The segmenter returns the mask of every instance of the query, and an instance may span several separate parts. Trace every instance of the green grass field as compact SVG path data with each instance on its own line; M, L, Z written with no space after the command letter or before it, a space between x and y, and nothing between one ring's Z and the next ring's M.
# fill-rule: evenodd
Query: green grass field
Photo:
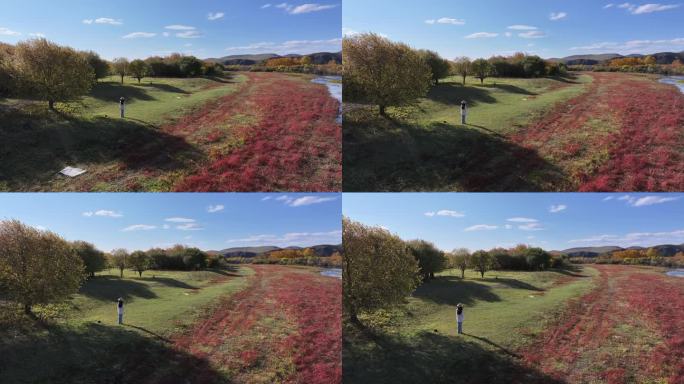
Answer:
M146 271L140 279L134 271L125 271L125 279L119 279L117 271L101 273L84 284L80 291L64 304L36 309L37 316L50 317L51 321L43 325L30 321L7 308L3 308L0 348L0 382L15 383L25 382L30 383L54 382L115 383L118 377L126 377L127 382L136 377L165 377L174 373L187 374L188 369L212 371L207 362L194 356L170 348L166 338L189 326L219 298L230 296L246 286L247 277L254 273L250 268L242 267L232 270L186 272ZM119 296L125 299L124 325L116 325L116 301Z
M436 279L419 287L403 306L398 309L359 317L371 329L363 331L346 324L343 359L345 382L354 383L372 382L383 383L436 382L461 382L466 383L489 382L505 382L510 375L527 375L531 378L545 380L543 375L522 366L517 359L516 351L528 344L542 331L546 322L551 320L567 300L589 291L597 272L591 267L570 271L526 272L488 272L482 280L478 274L467 271L465 280L460 279L460 271L450 270L439 274ZM459 302L465 305L464 335L456 335L455 307Z
M504 78L488 78L482 85L478 79L468 78L464 87L460 77L450 77L435 87L415 105L406 107L388 108L388 119L378 116L377 108L365 106L351 109L345 113L344 136L345 191L398 191L531 190L550 189L544 173L528 174L518 159L522 157L553 173L554 165L507 140L507 135L543 116L557 104L582 94L592 79L587 74L569 78L512 79ZM468 126L461 125L459 105L463 99L469 104Z

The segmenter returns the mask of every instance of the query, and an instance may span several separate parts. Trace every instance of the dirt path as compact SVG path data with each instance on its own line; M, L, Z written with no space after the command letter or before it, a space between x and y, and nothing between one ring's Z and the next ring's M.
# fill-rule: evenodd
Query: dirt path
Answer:
M541 336L538 341L522 353L526 362L559 379L570 383L599 382L617 383L653 381L675 383L681 383L684 378L684 281L648 269L624 266L596 265L600 273L595 289L578 300L571 301L561 316Z
M318 275L310 270L279 266L267 266L253 265L255 273L251 278L248 287L219 303L213 312L209 313L184 333L173 338L174 346L196 358L207 360L217 369L226 373L234 383L341 383L341 280ZM212 377L199 376L186 379L194 383L205 383L214 382Z
M651 78L619 73L587 73L594 79L585 93L555 108L539 121L527 127L511 137L512 141L524 147L537 151L544 157L559 165L577 184L571 187L583 191L672 191L684 189L684 95L675 88L657 82Z
M341 187L341 127L336 121L339 108L339 102L330 96L325 86L312 84L308 79L277 73L245 73L248 79L237 92L220 99L170 125L161 128L164 132L177 136L188 137L192 141L210 144L209 161L197 172L179 182L174 189L178 191L258 191L266 190L309 191L339 191Z

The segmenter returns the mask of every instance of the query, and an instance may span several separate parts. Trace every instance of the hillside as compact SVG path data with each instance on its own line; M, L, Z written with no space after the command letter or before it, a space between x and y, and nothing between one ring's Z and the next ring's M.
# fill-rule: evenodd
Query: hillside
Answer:
M552 58L548 61L559 62L569 65L592 65L601 64L614 59L630 57L642 58L648 56L653 56L658 64L671 64L678 59L684 61L684 51L679 53L667 52L662 52L649 55L636 54L622 55L614 53L598 54L575 55L562 58Z
M219 58L211 58L206 60L216 62L226 65L254 65L262 63L267 60L275 58L298 58L306 56L310 57L313 65L314 64L320 65L325 64L333 60L339 64L342 62L342 56L341 52L334 53L326 52L321 52L305 55L294 54L278 55L273 53L246 55L232 55Z
M260 256L267 253L284 249L302 249L302 247L296 247L292 246L283 248L275 246L258 246L256 247L239 247L229 248L218 251L209 251L209 253L219 254L225 257L243 257L248 258ZM313 249L318 256L323 257L327 257L336 252L342 252L342 244L338 245L317 245L309 247Z
M659 245L651 247L640 247L636 246L625 248L617 246L587 247L582 247L572 248L560 251L554 251L554 253L574 257L597 257L601 255L618 251L628 250L641 250L649 248L655 248L662 256L669 257L673 256L679 252L684 252L684 244L678 245L673 245L667 244L665 245Z

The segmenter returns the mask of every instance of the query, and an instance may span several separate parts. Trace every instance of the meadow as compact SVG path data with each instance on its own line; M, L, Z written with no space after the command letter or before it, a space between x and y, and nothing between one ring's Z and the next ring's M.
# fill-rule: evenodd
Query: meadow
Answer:
M384 310L364 315L361 320L367 327L360 328L346 323L344 330L343 360L345 382L407 383L411 382L510 383L639 383L643 382L676 383L683 379L682 352L684 307L678 303L684 288L681 279L666 276L660 268L599 265L540 272L490 271L483 280L475 272L467 272L465 280L460 278L460 271L448 270L438 274L436 279L420 286L405 304L394 310ZM456 303L465 305L464 335L457 335L455 319Z
M449 77L430 89L426 97L409 106L389 108L387 118L378 116L377 108L358 104L345 106L344 143L345 191L603 191L626 190L673 191L684 187L684 157L680 149L683 140L681 128L684 124L684 95L675 87L657 83L657 76L620 73L574 73L568 76L530 79L488 78L481 85L479 80L469 77L465 87L461 77ZM470 108L467 125L460 125L459 103L466 100Z
M57 105L57 112L48 111L44 103L28 100L0 99L0 155L3 159L0 169L0 190L15 191L170 191L339 190L341 185L341 135L337 117L339 103L330 96L325 86L311 82L313 75L241 72L202 78L146 78L140 83L128 77L123 85L117 76L101 79L88 95L75 102ZM75 178L64 177L57 173L66 166L82 168L88 172ZM119 119L119 97L126 97L126 119Z
M51 383L261 383L301 381L323 383L339 380L341 373L340 348L341 284L338 279L320 276L318 268L270 266L243 266L230 269L188 272L146 271L141 278L134 271L126 271L122 280L117 271L98 273L65 303L36 308L37 320L31 320L7 307L3 309L0 353L0 382ZM124 325L116 325L116 302L118 296L125 300Z

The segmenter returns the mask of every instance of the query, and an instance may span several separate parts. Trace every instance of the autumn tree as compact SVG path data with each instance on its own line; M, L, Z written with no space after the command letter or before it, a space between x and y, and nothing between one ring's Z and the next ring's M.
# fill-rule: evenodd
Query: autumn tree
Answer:
M483 80L492 75L492 66L487 60L483 59L477 59L471 63L470 67L473 75L477 78L481 80L481 85L485 81Z
M151 259L148 254L142 251L135 251L128 256L127 262L131 269L139 273L139 277L141 277L143 272L150 269L151 263Z
M344 308L352 323L359 325L358 313L391 307L403 301L415 288L419 282L418 273L418 264L403 240L384 229L366 226L343 217L343 302Z
M470 258L470 267L481 274L481 278L484 278L484 274L488 271L494 268L496 264L493 258L489 252L484 251L480 250L472 254Z
M31 314L33 305L53 303L64 299L70 294L76 293L82 283L84 275L84 267L80 258L69 243L53 232L39 230L15 220L0 222L0 285L4 290L5 297L22 304L26 314Z
M418 262L419 272L422 277L422 281L427 281L433 278L435 273L441 271L445 268L446 260L444 253L433 245L435 244L422 240L414 240L407 243L407 244L411 253Z
M128 264L128 259L127 261L129 255L127 250L123 249L116 249L111 252L111 264L120 270L120 277L123 278L124 270Z
M469 58L465 57L461 57L456 59L456 60L453 64L453 71L458 75L462 76L463 80L463 85L465 85L467 76L471 74L471 62Z
M82 53L94 73L94 77L95 81L108 76L110 72L110 67L108 61L104 60L96 53L92 51L88 51Z
M129 61L125 58L115 58L112 64L112 68L115 74L116 74L121 77L121 84L125 83L124 82L124 78L129 72L129 65L130 65Z
M193 77L200 76L202 73L203 62L197 58L193 56L183 56L178 62L179 68L183 76L188 77Z
M16 76L13 63L14 50L14 46L8 44L0 43L0 97L9 96L14 90L14 80Z
M453 268L456 268L460 270L462 279L466 278L465 277L465 270L469 267L470 263L470 254L469 250L464 248L460 248L453 251L450 255L451 262Z
M128 70L132 77L137 79L140 84L142 79L150 74L151 72L150 66L144 61L139 59L132 61L129 65Z
M54 109L55 102L64 102L73 100L88 93L92 86L95 75L85 57L71 48L60 46L45 39L41 38L18 43L15 50L15 61L20 80L19 84L22 92L40 100L47 101L50 109Z
M433 51L427 50L420 50L419 53L423 58L428 65L431 71L432 76L432 80L435 85L439 85L439 80L445 78L449 76L450 67L450 63L446 60L442 58L439 54Z
M529 268L533 270L543 270L549 268L551 264L551 255L547 252L540 248L528 248L524 254L526 262Z
M96 272L103 271L106 267L106 261L104 253L96 248L93 244L83 241L77 241L72 243L72 247L80 258L84 265L85 270L84 271L88 277L94 277Z
M382 116L386 116L386 107L391 106L399 106L408 104L426 95L432 75L429 67L420 54L405 44L393 42L376 34L361 34L351 37L344 37L343 42L343 64L344 68L343 89L345 99L352 101L366 102L379 106L379 111Z

